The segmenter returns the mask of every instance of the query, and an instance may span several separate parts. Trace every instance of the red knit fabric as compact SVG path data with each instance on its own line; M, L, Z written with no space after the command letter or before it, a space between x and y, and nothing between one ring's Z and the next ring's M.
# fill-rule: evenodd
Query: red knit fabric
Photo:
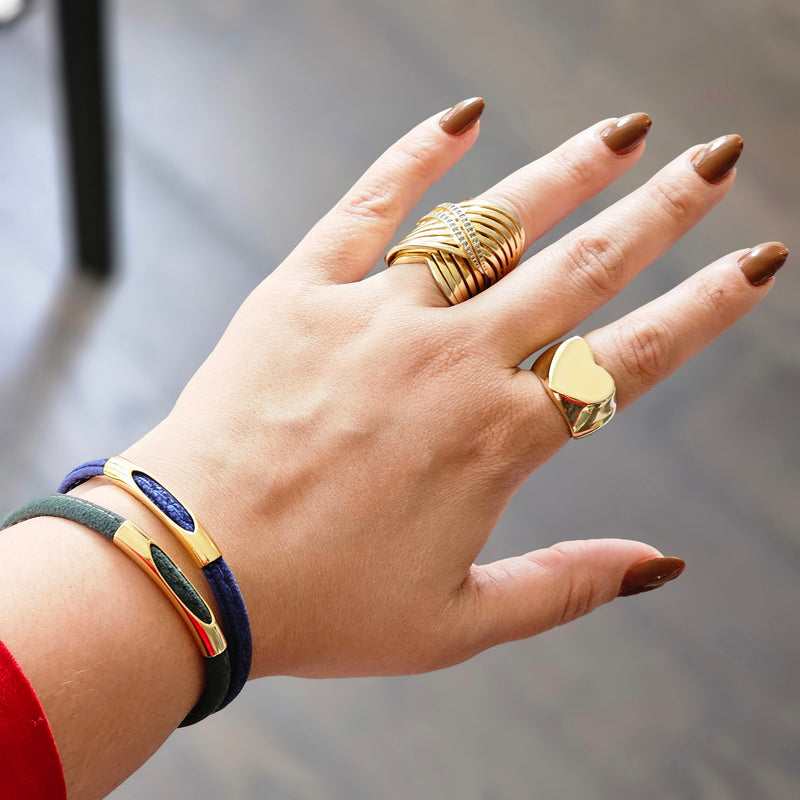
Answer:
M59 756L50 727L34 690L12 655L0 640L0 797L18 800L66 800L66 790Z

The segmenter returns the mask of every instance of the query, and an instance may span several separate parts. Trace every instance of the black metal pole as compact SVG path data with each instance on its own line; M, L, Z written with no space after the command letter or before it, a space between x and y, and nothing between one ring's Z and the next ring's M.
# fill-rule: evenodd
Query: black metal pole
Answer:
M67 142L67 168L71 201L71 220L74 232L72 246L80 270L100 277L108 276L112 271L114 256L114 241L110 155L108 132L104 8L104 0L56 0L58 34L60 41Z

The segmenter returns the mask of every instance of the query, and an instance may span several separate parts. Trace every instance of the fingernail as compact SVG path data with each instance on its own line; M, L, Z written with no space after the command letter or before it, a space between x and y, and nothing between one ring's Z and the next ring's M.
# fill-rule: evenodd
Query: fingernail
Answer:
M447 133L451 135L461 135L474 126L483 112L485 104L482 97L475 97L463 101L446 112L439 120L440 127Z
M789 250L781 242L767 242L756 246L739 258L738 264L742 272L750 283L754 286L759 286L771 279L787 260Z
M740 157L743 147L743 141L740 136L733 134L720 137L705 145L692 159L692 164L696 172L706 181L713 184L717 183L724 179L731 171Z
M678 577L684 571L685 563L681 558L660 557L648 560L631 567L624 576L618 596L629 596L653 590Z
M617 155L624 155L633 151L647 135L652 123L650 116L640 112L630 114L619 118L610 124L600 133L600 137L609 148Z

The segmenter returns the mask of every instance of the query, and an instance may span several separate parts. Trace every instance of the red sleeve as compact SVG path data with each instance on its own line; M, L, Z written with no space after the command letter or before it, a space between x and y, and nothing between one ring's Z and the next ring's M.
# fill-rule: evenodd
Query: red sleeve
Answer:
M0 761L2 776L2 787L0 791L4 797L32 800L66 800L66 790L60 760L51 729L32 686L9 651L0 640Z

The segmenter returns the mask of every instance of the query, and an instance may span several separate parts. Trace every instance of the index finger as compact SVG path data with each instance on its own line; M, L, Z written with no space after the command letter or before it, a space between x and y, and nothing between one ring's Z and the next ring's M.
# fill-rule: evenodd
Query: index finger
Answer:
M357 281L364 277L377 262L395 234L397 228L431 185L444 175L469 149L477 138L479 130L477 123L484 107L484 99L477 97L463 101L447 111L433 116L418 125L382 154L333 208L312 229L294 252L302 257L298 261L322 280L340 283ZM293 259L293 268L297 267L298 259Z

